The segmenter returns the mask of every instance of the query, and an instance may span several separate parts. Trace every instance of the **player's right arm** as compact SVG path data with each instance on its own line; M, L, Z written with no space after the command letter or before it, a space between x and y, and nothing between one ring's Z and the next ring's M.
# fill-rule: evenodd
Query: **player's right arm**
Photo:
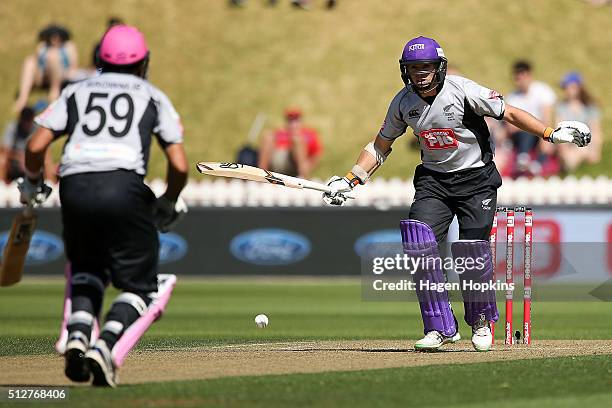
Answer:
M392 150L391 147L395 139L388 139L383 137L379 134L374 140L366 145L358 157L356 163L351 170L347 173L345 177L334 176L329 179L327 185L333 189L332 193L323 193L323 198L326 203L332 205L342 205L346 201L346 197L343 193L349 192L356 186L360 184L365 184L376 170L382 165Z
M160 93L158 105L159 113L158 122L153 131L166 157L168 163L166 180L167 186L165 193L156 200L154 211L155 223L160 231L167 232L178 222L187 211L187 206L180 197L181 192L186 184L188 176L188 165L183 144L183 128L178 114L167 97Z
M188 173L188 165L184 148L182 143L175 143L167 146L164 150L168 163L167 174L167 188L164 196L171 201L176 202L187 181Z
M343 205L347 197L343 194L351 190L356 186L360 184L365 184L376 170L381 166L392 151L391 147L396 138L404 134L408 126L403 119L401 111L401 105L407 91L405 87L395 96L391 102L381 129L375 139L364 147L352 169L347 173L345 177L333 176L329 179L327 184L334 190L330 193L324 193L323 198L326 203L332 205Z

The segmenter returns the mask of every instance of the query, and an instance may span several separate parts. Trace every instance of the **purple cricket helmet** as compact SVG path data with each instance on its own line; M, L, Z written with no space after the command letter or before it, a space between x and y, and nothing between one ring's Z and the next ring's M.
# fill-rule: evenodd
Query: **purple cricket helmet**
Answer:
M420 36L410 40L403 49L402 56L399 62L402 79L407 87L410 86L416 91L426 92L442 84L445 78L447 69L447 60L441 47L438 42L431 38ZM413 82L408 71L409 66L415 64L424 64L431 63L436 65L436 69L434 79L428 84L423 87L417 87Z

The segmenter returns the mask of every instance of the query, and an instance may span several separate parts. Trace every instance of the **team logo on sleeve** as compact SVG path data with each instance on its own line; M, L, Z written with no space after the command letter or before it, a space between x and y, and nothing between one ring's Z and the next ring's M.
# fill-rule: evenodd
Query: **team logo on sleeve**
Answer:
M455 134L453 130L448 128L444 128L442 129L433 129L425 130L420 132L420 136L422 143L427 149L431 150L452 149L456 149L458 146L458 141Z

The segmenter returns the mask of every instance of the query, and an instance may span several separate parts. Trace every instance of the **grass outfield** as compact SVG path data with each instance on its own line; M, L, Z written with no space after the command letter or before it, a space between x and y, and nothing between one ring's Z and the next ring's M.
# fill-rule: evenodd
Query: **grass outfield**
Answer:
M508 407L513 406L554 407L578 405L603 406L612 404L612 356L600 355L468 364L454 364L359 371L237 377L120 386L117 390L100 390L78 387L70 389L70 406L183 406L255 407L298 406L448 406ZM139 346L140 350L179 350L186 347L281 341L328 339L406 339L406 349L421 333L421 323L416 305L403 303L361 302L359 282L347 280L245 280L180 280L165 317L153 326ZM18 286L0 291L0 355L50 354L58 330L63 288L61 281L27 279ZM560 303L542 302L533 305L534 339L606 339L611 337L609 326L612 310L605 302ZM270 326L264 330L255 329L252 319L259 312L269 314ZM460 325L465 339L470 334L464 323Z
M463 363L359 371L231 377L200 380L124 385L113 391L78 387L70 388L69 406L184 406L188 407L209 406L229 407L336 406L457 406L508 407L512 406L557 407L578 405L604 406L612 404L612 356L598 355L468 364L469 358ZM411 348L413 339L421 335L421 321L415 304L392 302L362 302L359 283L353 280L267 280L247 278L227 280L180 279L165 317L155 324L137 348L141 350L166 350L168 362L172 360L172 351L198 346L334 339L406 339L406 348ZM0 290L0 356L32 354L50 354L57 334L62 303L63 283L59 280L27 279L16 287ZM612 311L606 302L542 302L533 305L534 339L609 339L612 335L608 324ZM270 318L270 326L264 330L256 329L252 319L256 313L266 313ZM469 329L461 322L462 337L469 338ZM0 386L0 398L5 394Z
M151 79L170 96L183 118L186 132L186 147L190 162L206 160L231 161L244 140L251 123L258 112L269 114L268 128L282 123L282 111L288 104L299 105L304 109L306 122L320 131L326 151L316 176L324 179L351 167L362 146L376 134L392 97L402 86L397 62L403 46L409 38L421 34L435 37L443 46L450 62L468 76L503 93L511 90L509 66L516 58L525 57L534 61L537 77L556 87L562 75L573 68L582 71L592 92L603 105L603 130L612 128L612 111L606 105L612 96L612 81L607 80L612 69L609 51L612 47L612 38L606 31L612 24L610 9L593 7L579 0L515 1L450 0L426 1L386 0L382 3L370 0L342 0L334 11L324 10L319 0L311 12L292 10L286 0L274 8L266 7L264 0L250 0L247 8L228 9L226 0L185 1L147 0L145 8L139 1L108 0L101 2L66 0L43 2L35 0L1 0L0 5L0 37L9 40L0 42L0 90L0 126L9 119L22 61L34 49L36 33L43 25L53 22L65 24L72 32L80 52L82 65L89 63L93 46L102 34L107 17L116 15L141 28L146 35L152 52ZM399 141L392 158L377 174L382 177L411 177L420 154L405 148L406 142ZM579 174L611 174L611 161L602 160L600 164L580 169ZM165 163L155 148L150 167L152 175L158 176L165 172ZM611 135L607 132L603 158L612 155Z
M234 343L312 340L363 339L406 339L406 347L422 335L422 324L417 305L413 303L387 302L362 302L359 282L346 280L276 281L247 280L211 281L180 279L171 301L167 313L147 334L138 347L147 349L201 346ZM0 355L31 354L50 353L59 330L64 285L58 280L54 283L30 283L26 280L17 286L0 291ZM608 302L542 302L533 304L533 339L612 339L612 329L605 322L610 321L612 313ZM255 327L253 319L257 313L266 313L270 319L270 326L263 331ZM469 329L462 320L462 304L455 304L463 338L469 338ZM515 302L516 328L520 327L522 303ZM107 296L105 306L110 305L112 297ZM497 336L501 341L502 331L497 330Z
M115 401L122 404L137 406L146 402L152 406L175 406L177 400L183 406L256 407L292 406L343 407L382 407L397 406L406 407L439 406L494 407L574 407L580 404L584 406L609 406L612 402L612 358L607 357L576 357L541 360L408 368L300 375L227 378L214 380L182 382L124 387L115 392L104 390L73 390L71 404L77 406L97 406L92 401L101 400L101 407Z

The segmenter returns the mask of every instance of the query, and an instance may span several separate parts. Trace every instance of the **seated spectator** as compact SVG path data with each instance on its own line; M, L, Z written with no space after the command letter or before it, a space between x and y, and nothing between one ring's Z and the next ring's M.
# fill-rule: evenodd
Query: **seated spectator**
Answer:
M28 56L25 60L22 68L19 92L14 107L15 113L21 112L28 102L29 95L33 88L48 89L48 102L54 101L60 94L62 82L69 78L76 69L78 57L75 45L70 39L70 32L62 26L50 25L42 30L38 36L39 42L36 48L35 54Z
M522 175L540 175L545 176L554 174L560 171L560 163L555 145L545 142L506 123L506 129L508 136L513 142L515 158L511 172L514 177ZM545 123L552 123L554 106L556 98L555 94L551 87L542 82L534 80L530 63L522 60L516 62L513 66L513 78L516 89L506 97L507 103L526 111Z
M601 160L602 140L600 118L600 112L596 103L584 85L583 79L579 73L575 72L569 72L562 80L560 85L564 92L564 98L558 105L556 111L556 116L558 121L580 121L587 124L590 128L592 133L592 140L589 146L582 149L574 149L570 146L560 145L559 147L561 160L565 170L570 172L575 170L581 163L595 164Z
M46 108L47 103L43 101L39 101L32 107L27 107L23 108L19 115L18 120L10 122L6 127L4 132L2 145L0 147L0 179L7 183L9 183L19 178L24 176L25 151L25 147L28 137L33 134L36 129L34 121L35 115L42 112ZM45 175L47 180L55 181L55 170L49 155L45 161Z
M288 109L285 116L286 120L286 126L264 135L260 149L259 166L264 169L303 178L309 178L319 162L322 150L317 132L313 129L304 127L301 120L302 114L299 109Z

